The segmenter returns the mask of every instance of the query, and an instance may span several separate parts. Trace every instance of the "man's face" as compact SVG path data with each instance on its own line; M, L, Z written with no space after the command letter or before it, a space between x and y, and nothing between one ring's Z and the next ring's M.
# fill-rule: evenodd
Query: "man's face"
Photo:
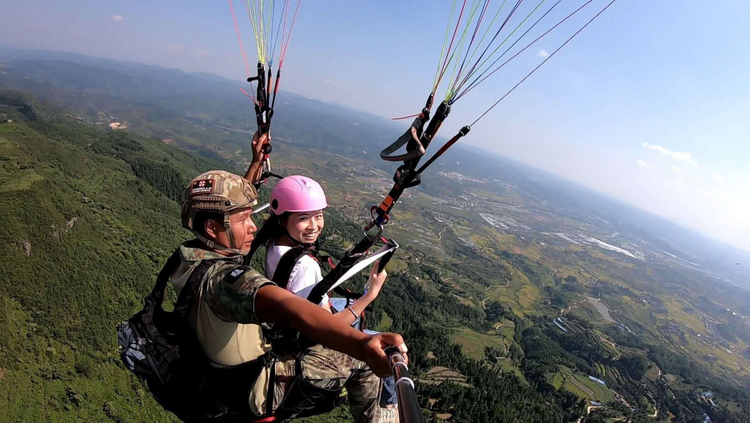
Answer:
M230 219L233 238L235 245L232 247L245 251L249 251L251 247L251 244L258 229L252 217L252 208L246 208L248 209L237 210L230 213Z
M217 244L227 247L241 250L244 253L249 251L257 229L252 217L253 210L249 208L238 210L230 212L229 218L230 222L230 227L235 245L230 246L227 234L222 222L214 222L215 234Z

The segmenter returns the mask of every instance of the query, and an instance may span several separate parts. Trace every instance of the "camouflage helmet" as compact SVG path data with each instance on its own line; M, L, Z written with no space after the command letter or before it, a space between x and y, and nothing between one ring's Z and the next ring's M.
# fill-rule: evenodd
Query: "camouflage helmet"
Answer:
M256 205L258 196L257 192L253 185L243 177L221 170L213 170L204 173L193 179L183 193L181 204L181 218L183 227L194 232L193 223L198 212L209 212L225 215L234 210L252 207Z

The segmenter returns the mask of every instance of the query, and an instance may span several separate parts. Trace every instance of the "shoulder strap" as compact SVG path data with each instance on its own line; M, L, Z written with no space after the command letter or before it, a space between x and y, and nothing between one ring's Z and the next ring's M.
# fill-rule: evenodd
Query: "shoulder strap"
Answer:
M180 249L178 248L169 258L157 277L156 283L150 294L145 299L147 306L160 306L163 302L166 287L170 277L177 269L181 262Z
M194 302L193 300L196 293L200 288L204 276L209 268L215 264L218 260L202 260L192 272L182 289L172 312L178 322L178 333L180 333L186 326L190 312Z
M282 288L286 289L293 269L297 262L305 255L309 255L314 257L310 249L300 246L293 247L282 256L278 263L272 278L272 281Z

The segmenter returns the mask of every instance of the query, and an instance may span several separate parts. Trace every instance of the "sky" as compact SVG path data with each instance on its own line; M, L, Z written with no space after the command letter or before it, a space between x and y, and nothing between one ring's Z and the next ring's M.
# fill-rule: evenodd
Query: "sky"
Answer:
M750 46L750 28L745 19L750 15L750 2L743 0L619 0L472 128L465 142L549 171L746 250L750 250ZM418 113L431 90L451 8L451 0L302 0L284 69L282 89L386 117ZM22 2L1 0L0 45L67 51L93 56L147 63L189 71L212 72L238 81L245 78L245 70L227 1L155 1L132 0L127 2L33 0ZM440 133L449 137L462 126L473 121L550 54L609 1L593 0L588 6L453 105L452 113ZM238 21L251 65L256 59L251 27L241 0L234 0ZM529 35L539 34L586 1L563 0ZM514 28L541 0L525 0L506 28ZM545 0L540 10L547 10L556 0ZM490 7L498 7L502 0L493 0Z

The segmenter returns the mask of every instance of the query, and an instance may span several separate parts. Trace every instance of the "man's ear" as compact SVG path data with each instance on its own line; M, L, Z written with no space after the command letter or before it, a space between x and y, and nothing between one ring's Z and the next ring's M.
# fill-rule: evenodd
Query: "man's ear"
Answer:
M218 223L213 219L207 219L204 224L204 230L206 234L209 238L216 239L218 236Z

